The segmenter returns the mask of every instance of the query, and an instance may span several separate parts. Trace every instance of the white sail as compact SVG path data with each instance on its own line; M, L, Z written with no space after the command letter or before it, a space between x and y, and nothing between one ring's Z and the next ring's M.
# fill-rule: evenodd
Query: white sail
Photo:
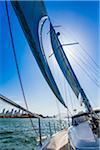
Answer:
M50 35L51 43L53 51L53 52L60 67L64 75L67 80L73 91L77 97L78 99L79 95L80 93L81 95L82 99L88 111L91 112L92 110L92 108L86 95L81 87L81 86L72 68L66 55L61 44L55 31L51 23L50 24Z
M66 107L65 103L62 97L55 81L52 74L46 59L45 54L43 48L41 36L42 28L44 23L46 19L47 15L44 5L43 1L24 1L24 4L23 1L12 1L12 5L15 11L20 23L26 37L32 52L42 73L47 82L55 95L62 104ZM43 19L44 17L45 19Z

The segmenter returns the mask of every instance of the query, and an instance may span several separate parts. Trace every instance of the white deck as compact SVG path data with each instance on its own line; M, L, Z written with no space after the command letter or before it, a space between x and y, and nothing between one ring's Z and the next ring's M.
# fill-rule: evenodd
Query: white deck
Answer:
M66 147L68 143L68 139L67 130L63 130L57 133L51 138L49 142L44 149L45 150L57 150L64 149L64 147Z

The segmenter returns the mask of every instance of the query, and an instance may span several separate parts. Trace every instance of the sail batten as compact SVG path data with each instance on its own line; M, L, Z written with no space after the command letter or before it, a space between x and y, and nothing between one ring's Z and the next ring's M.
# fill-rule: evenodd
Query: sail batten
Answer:
M68 82L73 91L77 98L79 97L79 95L80 93L83 101L83 103L84 103L87 110L87 111L91 112L92 110L92 108L87 97L82 88L72 68L67 57L65 53L58 37L51 23L50 24L50 34L51 44L53 51L53 52L62 72L64 76Z
M44 22L46 21L47 16L46 9L45 9L43 1L24 1L24 4L23 1L12 1L12 5L14 9L18 19L20 23L27 40L31 49L32 53L34 56L41 71L43 75L50 87L53 92L59 101L67 108L67 107L61 95L57 85L54 79L49 66L47 62L47 60L43 49L42 40L42 34L41 34ZM41 28L40 26L41 24Z

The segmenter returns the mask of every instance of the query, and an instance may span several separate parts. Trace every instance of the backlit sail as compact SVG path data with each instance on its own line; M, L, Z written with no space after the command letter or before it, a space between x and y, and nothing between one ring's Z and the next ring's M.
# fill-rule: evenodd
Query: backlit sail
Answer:
M67 80L73 91L77 97L78 99L79 95L80 93L82 98L82 99L88 111L91 112L92 110L92 108L86 95L81 87L81 86L72 68L66 55L61 44L55 31L51 23L50 24L50 33L51 43L53 51L53 52L60 67L64 75Z
M66 107L67 107L64 102L63 98L62 97L55 81L52 75L51 71L47 62L43 48L42 41L42 33L41 35L43 25L47 18L47 14L45 9L44 4L42 1L24 1L24 4L23 1L12 1L12 4L17 16L23 30L28 42L32 52L35 58L42 73L47 82L55 95L62 104Z

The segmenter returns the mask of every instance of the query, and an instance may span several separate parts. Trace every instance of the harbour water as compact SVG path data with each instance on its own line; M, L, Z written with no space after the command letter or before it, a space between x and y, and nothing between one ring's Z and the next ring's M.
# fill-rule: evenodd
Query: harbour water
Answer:
M32 119L35 131L33 128L29 118L0 118L0 150L33 150L39 145L39 137L38 119ZM60 130L66 126L66 121L63 121L62 124L57 120L55 119L41 119L42 138L43 142L49 137L50 137L50 135L55 133ZM51 127L51 131L50 129Z

